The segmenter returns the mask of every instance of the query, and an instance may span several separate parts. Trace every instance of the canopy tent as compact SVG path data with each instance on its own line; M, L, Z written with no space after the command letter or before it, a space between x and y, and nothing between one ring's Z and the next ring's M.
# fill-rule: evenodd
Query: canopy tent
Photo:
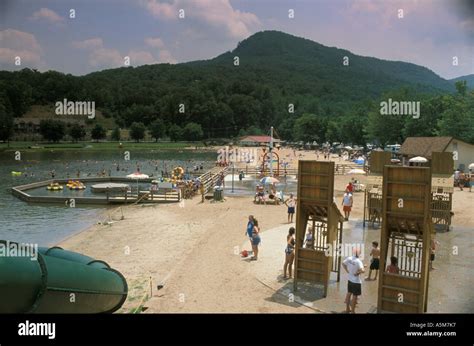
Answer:
M139 188L138 181L140 180L147 179L150 177L147 175L139 172L135 172L135 173L130 174L126 176L127 178L136 180L137 182L137 196L139 193Z
M425 163L429 161L426 158L419 156L416 157L412 157L414 158L409 159L409 162L418 163Z

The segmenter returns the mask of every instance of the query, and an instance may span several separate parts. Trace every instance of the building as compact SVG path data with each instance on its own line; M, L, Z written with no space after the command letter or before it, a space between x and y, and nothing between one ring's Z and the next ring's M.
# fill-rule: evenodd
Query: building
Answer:
M453 169L458 168L463 171L467 171L469 164L474 163L474 145L452 137L408 137L401 146L399 154L401 155L403 164L406 164L409 159L413 157L420 156L424 157L430 160L432 152L452 152L455 166Z
M242 146L256 146L267 145L270 143L271 137L262 135L258 135L256 136L248 136L242 137L239 141L239 145ZM281 140L273 138L273 143L279 143L282 141Z

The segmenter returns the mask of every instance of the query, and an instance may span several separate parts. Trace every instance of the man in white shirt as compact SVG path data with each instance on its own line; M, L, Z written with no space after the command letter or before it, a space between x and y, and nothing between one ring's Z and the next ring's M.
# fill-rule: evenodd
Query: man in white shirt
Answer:
M358 248L354 251L354 255L345 259L342 264L344 268L348 274L348 290L345 301L346 305L346 313L355 313L355 309L357 304L358 295L359 297L361 294L361 287L362 281L360 277L360 274L364 273L364 266L362 262L359 258L360 251Z

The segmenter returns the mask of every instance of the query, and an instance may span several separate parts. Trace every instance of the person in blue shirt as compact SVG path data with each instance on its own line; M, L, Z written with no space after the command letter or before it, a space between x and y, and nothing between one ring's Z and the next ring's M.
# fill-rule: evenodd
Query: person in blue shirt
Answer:
M252 240L253 236L254 224L254 220L255 220L253 215L249 215L246 232L245 234L246 234L250 241L250 245L252 246L253 245Z

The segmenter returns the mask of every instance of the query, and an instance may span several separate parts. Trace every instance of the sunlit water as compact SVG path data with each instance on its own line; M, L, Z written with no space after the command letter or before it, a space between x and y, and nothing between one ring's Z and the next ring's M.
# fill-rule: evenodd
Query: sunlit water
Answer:
M11 194L10 187L52 178L50 174L54 169L56 178L66 178L77 179L78 170L82 178L87 176L94 177L103 171L114 176L123 176L135 172L138 164L141 172L149 175L160 176L162 170L169 170L177 166L188 167L191 171L194 165L203 163L205 169L211 167L215 160L216 154L209 152L180 151L176 150L168 151L147 150L142 152L130 150L130 161L125 161L121 152L98 152L72 151L31 153L27 152L21 153L21 161L15 161L13 152L0 153L0 239L22 242L35 243L44 246L52 245L69 236L99 221L101 212L106 207L96 206L78 206L71 208L65 206L39 203L29 204L18 199ZM55 195L59 194L72 195L89 194L89 192L63 190L62 192L50 192L43 188L32 190L32 194L39 195ZM12 176L11 171L22 172L22 176Z

